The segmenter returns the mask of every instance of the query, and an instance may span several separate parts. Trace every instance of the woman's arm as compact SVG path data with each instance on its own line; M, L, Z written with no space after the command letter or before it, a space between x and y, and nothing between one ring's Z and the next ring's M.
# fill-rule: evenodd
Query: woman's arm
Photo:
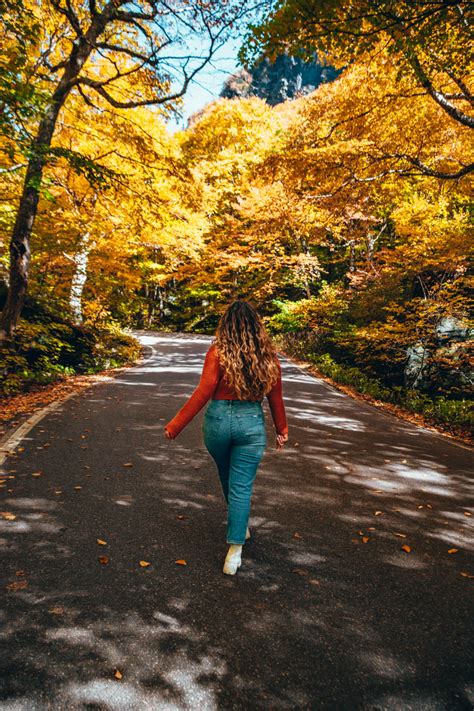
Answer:
M288 428L284 403L283 401L282 392L281 366L277 357L278 371L279 371L277 380L267 395L267 397L273 421L276 429L277 435L286 435L288 432Z
M202 372L199 384L183 407L178 412L172 420L165 425L165 429L169 438L174 439L202 408L211 397L219 381L219 362L215 347L211 346L206 355Z

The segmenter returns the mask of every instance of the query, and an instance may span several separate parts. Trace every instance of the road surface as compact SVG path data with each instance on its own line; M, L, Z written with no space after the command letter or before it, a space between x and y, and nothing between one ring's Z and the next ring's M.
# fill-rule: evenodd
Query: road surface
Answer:
M7 463L0 524L2 554L1 711L197 709L201 711L241 709L427 710L474 708L473 550L474 536L472 453L468 448L356 401L283 359L284 391L291 441L282 454L269 447L256 480L251 521L254 538L245 548L242 568L234 578L221 573L225 551L225 511L214 467L201 440L202 412L174 442L166 441L161 430L196 386L210 338L198 336L142 333L148 356L143 363L72 398L36 425Z

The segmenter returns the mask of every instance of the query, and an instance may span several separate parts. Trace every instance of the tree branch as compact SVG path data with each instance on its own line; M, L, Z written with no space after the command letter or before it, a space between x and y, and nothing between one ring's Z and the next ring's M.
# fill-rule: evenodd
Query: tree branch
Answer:
M70 0L66 0L67 7L62 7L59 0L51 0L51 3L55 10L66 17L78 37L84 39L84 34L81 27L79 19L73 9L71 5Z
M410 155L402 154L394 154L392 157L408 161L409 163L418 168L423 175L434 177L445 180L457 180L474 171L474 163L469 164L464 166L457 171L451 172L446 172L433 169L428 166L419 159ZM402 171L400 174L404 174Z
M449 102L445 95L441 92L436 90L425 72L417 56L414 51L409 51L403 50L403 53L421 84L426 91L447 114L458 122L471 128L474 128L474 117L466 114Z
M142 66L145 65L155 66L158 55L159 52L171 43L171 40L166 40L160 47L156 48L148 55L129 48L107 42L101 42L96 45L97 49L102 49L119 53L123 53L131 57L142 61Z
M461 98L465 100L474 105L474 97L467 86L463 80L459 78L450 70L446 70L446 72L453 82L455 82L460 89L462 93L462 97Z
M27 166L27 163L20 163L7 168L0 168L0 174L5 174L15 172Z
M114 14L114 19L119 21L128 23L134 20L154 21L155 17L155 14L127 11L129 12L117 10Z

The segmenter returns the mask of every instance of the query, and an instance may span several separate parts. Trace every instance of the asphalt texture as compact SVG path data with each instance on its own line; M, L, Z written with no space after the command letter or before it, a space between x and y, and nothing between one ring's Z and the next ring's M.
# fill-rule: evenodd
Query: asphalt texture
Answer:
M245 547L242 567L235 578L221 574L225 552L225 509L214 467L201 439L202 412L173 442L165 439L161 430L196 386L210 338L196 336L142 333L148 356L145 362L72 398L38 424L8 461L1 510L16 517L0 518L2 551L1 711L40 710L250 709L427 710L474 708L473 544L472 452L468 448L353 399L283 359L283 385L290 430L290 442L281 454L274 449L270 414L265 405L269 442L255 485L251 518L252 540Z

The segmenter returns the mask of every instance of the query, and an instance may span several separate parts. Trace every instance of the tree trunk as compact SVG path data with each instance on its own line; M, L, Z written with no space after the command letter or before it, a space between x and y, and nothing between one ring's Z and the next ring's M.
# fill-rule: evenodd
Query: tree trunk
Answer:
M10 254L9 281L7 299L2 314L0 324L0 340L11 336L17 325L27 292L30 257L30 237L37 211L39 196L39 188L41 183L45 159L44 151L50 146L57 118L62 102L58 105L51 104L40 124L37 136L33 146L33 155L29 162L25 178L23 190L10 243Z
M73 316L75 324L81 324L83 319L82 308L82 297L83 291L87 278L87 268L90 250L90 234L86 233L80 238L78 250L74 258L75 269L71 283L70 296L70 306Z
M55 129L58 115L82 68L94 48L95 41L106 25L112 10L111 4L108 13L96 16L95 20L79 44L75 44L65 66L64 72L56 87L39 125L37 134L32 146L32 156L29 161L26 173L23 190L10 243L10 262L7 300L0 319L0 341L11 336L17 326L27 292L30 260L30 238L36 216L44 167Z

